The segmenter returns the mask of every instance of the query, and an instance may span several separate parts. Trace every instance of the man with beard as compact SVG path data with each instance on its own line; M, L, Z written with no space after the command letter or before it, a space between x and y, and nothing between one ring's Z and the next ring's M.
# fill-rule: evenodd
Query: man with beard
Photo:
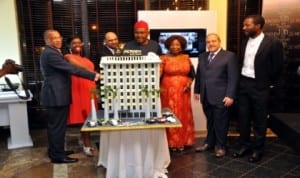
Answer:
M277 84L283 68L283 62L284 56L283 51L283 47L280 41L270 38L263 33L263 29L265 22L264 18L259 15L251 15L246 17L243 23L243 28L244 34L248 37L241 45L241 56L240 65L241 73L238 100L238 118L240 133L239 139L241 147L238 151L233 154L233 157L240 157L252 153L248 160L250 162L256 162L262 159L266 135L268 108L268 104L270 93L270 87ZM250 139L251 126L251 122L253 126L254 139L252 143Z
M149 33L149 28L147 22L141 20L141 21L136 22L134 26L134 36L135 40L129 41L124 47L124 54L128 54L126 53L132 54L132 52L130 52L130 50L139 51L134 53L137 55L147 55L149 51L150 52L153 52L157 54L157 55L161 55L161 49L157 42L152 40L148 39Z

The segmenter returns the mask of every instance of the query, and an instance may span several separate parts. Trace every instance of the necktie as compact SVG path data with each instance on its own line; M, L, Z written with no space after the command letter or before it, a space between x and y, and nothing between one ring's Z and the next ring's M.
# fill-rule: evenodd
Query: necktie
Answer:
M212 59L213 61L214 53L210 53L208 58L208 62L211 63Z

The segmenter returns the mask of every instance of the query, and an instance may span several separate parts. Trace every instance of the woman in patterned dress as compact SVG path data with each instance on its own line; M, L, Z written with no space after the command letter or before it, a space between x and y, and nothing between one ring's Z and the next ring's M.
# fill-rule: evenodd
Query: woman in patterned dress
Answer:
M190 59L188 55L183 53L184 49L186 48L187 42L185 38L179 35L173 35L168 38L165 42L165 47L169 50L168 54L162 55L160 58L162 61L160 68L161 72L161 80L160 84L162 108L168 108L173 111L173 112L182 124L182 128L167 128L167 135L169 147L172 151L183 151L185 146L193 146L195 142L194 122L193 117L191 105L191 92L190 88L195 75L194 69Z

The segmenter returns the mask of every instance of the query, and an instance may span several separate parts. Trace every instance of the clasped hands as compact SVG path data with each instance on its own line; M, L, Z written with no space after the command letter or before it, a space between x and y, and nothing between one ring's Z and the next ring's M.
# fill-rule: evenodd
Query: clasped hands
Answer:
M101 73L96 73L94 81L104 80L103 79L103 75L99 74Z
M192 82L191 81L189 82L184 86L183 91L184 92L189 92L191 88L191 84Z
M190 86L188 85L186 85L183 90L183 92L186 92L190 91Z

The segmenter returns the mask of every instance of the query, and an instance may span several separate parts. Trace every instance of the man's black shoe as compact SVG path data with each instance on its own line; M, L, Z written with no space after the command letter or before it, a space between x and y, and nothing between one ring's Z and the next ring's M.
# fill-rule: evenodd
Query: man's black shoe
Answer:
M73 150L72 150L66 150L65 153L67 156L75 153L74 152Z
M249 158L248 161L252 163L254 163L260 161L262 157L262 153L258 152L254 152Z
M250 153L251 151L249 148L243 147L239 150L240 151L234 152L232 156L235 158L242 157L245 155Z
M51 159L51 162L54 163L58 164L67 163L73 163L78 162L78 159L76 158L64 157L66 158L58 159Z
M73 154L74 154L74 151L72 150L66 150L65 153L66 156ZM50 153L49 151L48 153L48 157L51 158Z

